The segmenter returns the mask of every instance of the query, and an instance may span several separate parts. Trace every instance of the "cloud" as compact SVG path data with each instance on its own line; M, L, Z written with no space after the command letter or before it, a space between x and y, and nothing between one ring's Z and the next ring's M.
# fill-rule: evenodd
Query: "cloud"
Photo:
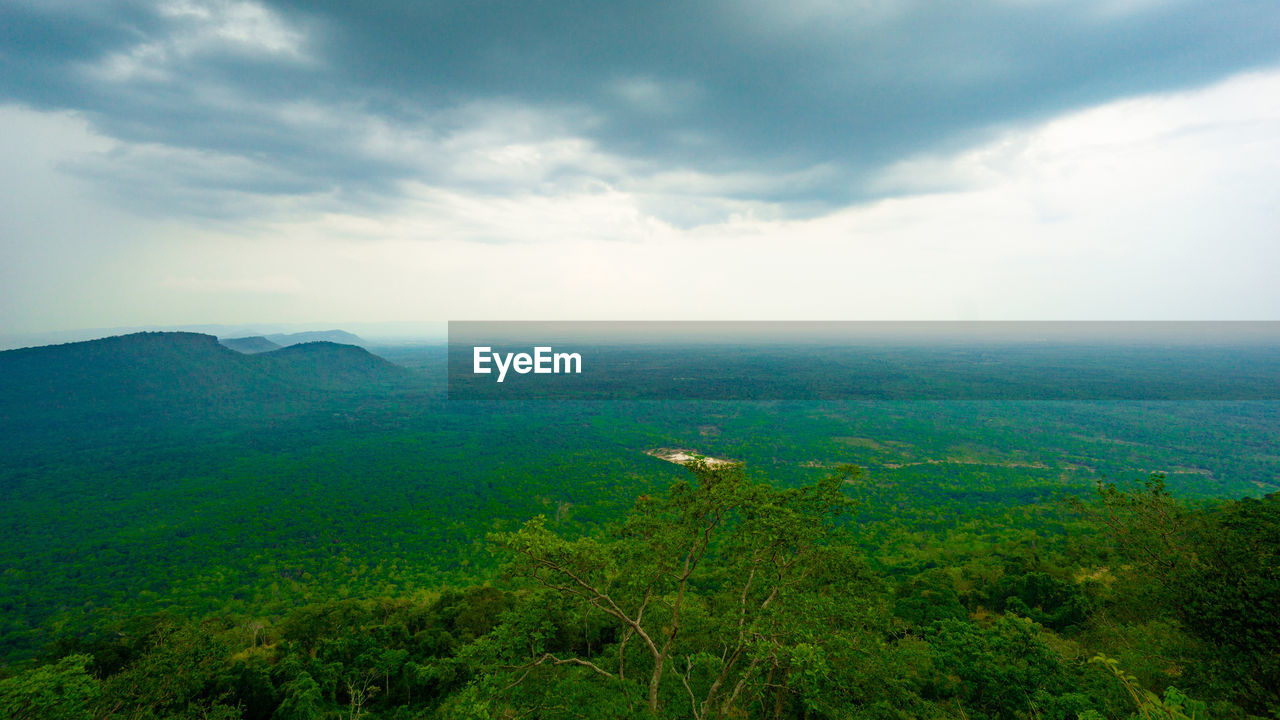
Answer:
M421 182L499 197L576 191L595 182L652 197L647 209L681 225L715 221L745 209L762 215L809 216L885 196L884 169L925 153L950 153L1008 130L1117 98L1198 86L1280 60L1280 10L1254 2L996 0L961 4L892 0L664 4L634 1L583 6L540 0L498 6L457 0L429 3L393 0L351 4L261 0L202 0L27 3L6 0L0 93L34 108L78 111L102 135L139 148L85 171L100 181L117 186L147 212L241 215L250 195L324 196L353 206L393 201ZM244 193L219 200L219 194L238 182ZM147 159L169 155L171 171Z
M182 73L190 69L191 64L221 57L265 58L301 62L307 60L302 45L302 34L287 25L261 5L252 2L228 0L198 3L191 0L173 0L156 6L157 17L166 21L166 28L154 38L150 38L82 65L83 71L91 80L107 84L117 84L133 82L154 83L179 80Z
M602 186L552 195L529 193L499 197L425 185L410 186L395 206L375 215L337 211L259 223L233 242L222 235L152 243L133 257L138 266L165 269L151 276L198 281L153 283L135 290L172 315L145 317L146 322L177 322L183 317L248 323L270 306L281 320L466 318L482 319L1272 319L1280 291L1270 277L1280 258L1273 231L1280 223L1280 71L1244 75L1206 89L1118 101L1006 133L956 154L923 156L885 174L902 173L909 180L922 170L948 178L946 184L808 217L759 216L746 211L691 228L669 223L646 210L646 195ZM232 292L240 282L280 276L296 279L293 294L242 308L209 289Z
M893 195L980 190L991 187L1015 184L1031 194L1053 195L1062 212L1081 212L1081 208L1097 209L1106 199L1131 206L1150 202L1166 189L1191 185L1206 196L1219 196L1223 201L1242 200L1259 192L1280 164L1264 161L1280 133L1280 72L1248 73L1206 89L1154 95L1120 101L1073 113L1026 130L1008 132L995 141L952 154L919 154L887 166L872 183L882 195ZM1241 167L1253 167L1249 175L1239 177Z
M500 7L476 2L76 1L0 0L0 252L0 314L10 329L218 322L449 318L1135 318L1263 318L1280 300L1268 271L1280 264L1274 237L1280 203L1280 11L1265 3L1168 0L993 0L968 4L897 0L587 5L535 0Z

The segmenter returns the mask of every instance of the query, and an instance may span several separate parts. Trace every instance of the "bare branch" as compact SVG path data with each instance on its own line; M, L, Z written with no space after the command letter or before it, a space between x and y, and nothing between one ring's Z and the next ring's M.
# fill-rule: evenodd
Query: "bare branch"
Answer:
M692 713L694 720L702 720L703 713L700 709L691 686L689 682L689 678L692 672L692 661L691 657L686 657L686 672L681 676L681 680L686 690L690 700ZM705 704L702 709L705 710Z
M583 599L595 607L621 621L635 631L646 643L656 658L661 655L656 644L640 625L639 620L633 620L605 593L583 580L565 566L538 556L523 548L516 547L515 551L527 557L539 566L563 575L591 594L589 595L570 586L559 585L548 582L536 573L532 574L533 579L547 588L568 593Z
M759 658L753 658L746 669L729 697L723 703L721 712L726 715L733 705L739 695L745 687L752 674L759 663Z
M518 670L523 668L527 671L516 681L507 687L510 688L523 681L532 670L532 668L546 664L549 660L551 665L556 666L568 664L573 664L589 668L602 675L612 679L619 679L618 676L603 669L589 661L574 657L568 658L560 658L551 653L545 653L536 661L517 666L504 666L504 669Z

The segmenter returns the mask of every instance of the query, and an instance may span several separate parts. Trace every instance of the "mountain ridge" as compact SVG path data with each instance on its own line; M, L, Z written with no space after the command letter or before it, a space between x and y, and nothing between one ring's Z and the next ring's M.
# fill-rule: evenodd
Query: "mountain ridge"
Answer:
M92 429L95 423L138 427L234 418L282 416L320 409L331 401L410 386L414 373L356 346L327 342L310 342L250 355L228 348L212 335L184 332L142 332L94 340L0 351L0 430L11 432L73 432Z
M228 348L247 354L254 354L278 349L282 346L261 335L231 338L219 338L219 343Z
M262 335L264 339L283 347L314 342L328 342L363 347L367 344L362 338L352 333L338 329L321 331L307 331L292 333L277 333Z

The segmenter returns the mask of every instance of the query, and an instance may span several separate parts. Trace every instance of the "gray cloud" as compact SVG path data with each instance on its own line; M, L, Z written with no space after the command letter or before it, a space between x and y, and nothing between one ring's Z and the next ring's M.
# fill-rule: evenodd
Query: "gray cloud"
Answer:
M876 195L876 173L905 157L975 143L990 132L1115 98L1200 85L1280 59L1280 8L1269 2L998 0L983 3L874 0L852 3L691 2L411 1L272 0L264 5L240 2L0 2L0 94L36 108L79 110L98 132L121 141L125 147L75 165L74 170L105 181L143 207L216 216L246 212L248 196L313 195L365 202L394 198L405 180L492 194L549 193L600 181L651 198L648 209L693 224L740 203L761 203L783 214L804 214Z

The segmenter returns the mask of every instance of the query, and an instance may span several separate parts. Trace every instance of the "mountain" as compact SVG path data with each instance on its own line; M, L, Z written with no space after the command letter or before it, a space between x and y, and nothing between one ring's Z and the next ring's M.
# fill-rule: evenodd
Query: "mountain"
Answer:
M325 342L305 343L256 354L245 354L224 346L214 336L182 332L145 332L96 340L0 352L0 432L26 438L107 433L120 429L169 428L221 420L265 419L321 410L350 399L412 386L414 373L354 346Z
M203 325L117 327L111 328L88 328L72 330L32 333L0 334L0 350L15 349L86 341L146 332L184 332L214 335L220 338L232 338L236 339L269 335L277 345L288 345L314 341L328 341L364 346L368 344L362 337L340 330L312 331L285 333L285 327L274 325L230 325L207 324ZM372 329L377 330L379 326L374 325Z
M326 342L364 347L367 343L357 335L341 330L335 329L324 331L312 331L293 333L281 333L266 335L265 339L281 346L289 346L313 342Z
M291 345L252 357L269 363L270 371L276 377L289 379L300 387L336 391L358 390L372 386L384 387L404 380L410 375L409 371L357 346L329 341L310 341Z
M280 349L282 346L262 336L251 336L249 337L227 338L219 338L219 342L224 346L245 354L255 354Z

